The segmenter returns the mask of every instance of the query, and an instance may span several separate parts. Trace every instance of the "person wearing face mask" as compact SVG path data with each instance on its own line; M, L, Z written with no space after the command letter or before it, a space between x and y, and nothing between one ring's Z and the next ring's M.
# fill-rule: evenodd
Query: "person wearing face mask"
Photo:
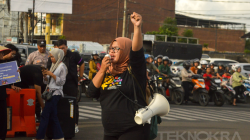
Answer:
M182 86L184 90L185 95L184 98L184 103L187 104L189 99L189 95L191 95L191 90L190 86L194 87L193 86L193 85L192 81L191 76L195 74L193 72L189 70L190 68L190 63L189 61L185 61L183 64L184 70L183 68L181 72L182 82Z
M18 91L22 89L13 85L3 85L1 86L0 87L0 140L5 140L7 132L7 103L6 99L7 97L6 88L10 88L14 90L16 90L16 92L20 92ZM5 47L1 46L0 47L0 63L4 63L7 61L3 59L4 56L9 54L11 51L11 50Z
M206 70L208 63L206 60L202 60L200 61L201 67L202 68L198 69L197 74L198 74L202 75L206 73Z
M39 128L37 131L36 139L34 140L39 140L44 139L47 127L49 122L51 122L53 130L53 139L64 140L64 136L57 115L57 104L60 99L64 94L63 93L63 84L64 86L66 80L66 76L68 72L66 65L62 62L64 56L64 52L57 48L50 51L50 56L52 64L50 70L45 70L43 71L43 75L44 83L47 84L47 88L51 93L52 91L52 96L50 100L46 102L41 116L41 120Z
M133 87L135 87L136 94L137 100L139 105L143 106L147 106L146 100L146 96L145 92L146 88L146 64L144 55L142 34L141 30L142 20L142 16L134 12L131 16L131 20L134 26L134 31L133 42L128 38L122 37L116 38L111 44L109 48L109 54L112 58L105 57L102 62L101 70L97 72L96 76L94 77L92 81L89 85L88 92L90 96L95 97L100 97L100 102L102 109L102 122L104 129L104 140L144 140L148 139L150 131L150 125L146 123L145 125L139 125L135 123L134 118L138 106L129 100L128 99L134 100L134 91ZM129 69L130 69L135 78L130 74Z

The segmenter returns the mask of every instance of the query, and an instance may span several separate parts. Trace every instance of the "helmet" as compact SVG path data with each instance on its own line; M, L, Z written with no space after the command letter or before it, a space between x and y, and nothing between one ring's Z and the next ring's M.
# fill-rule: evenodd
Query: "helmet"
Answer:
M159 55L158 54L157 59L159 58L163 58L163 55Z
M166 56L164 56L163 59L163 61L169 61L169 58Z
M154 61L157 61L157 57L156 58L155 56Z
M144 54L146 60L147 59L148 59L150 55L148 54Z
M220 66L224 67L222 63L218 63L218 66Z
M149 59L150 58L154 59L154 56L153 55L149 55Z
M97 51L93 51L92 56L97 55L98 55L98 52Z
M198 58L197 58L193 60L193 63L199 63L200 62Z
M186 61L183 63L183 67L188 70L190 67L190 61Z
M201 63L199 64L203 65L207 65L209 63L205 60L203 60L199 62Z
M232 66L233 69L233 66L235 67L234 68L233 70L236 71L240 68L241 68L240 65L236 65L238 64L234 65Z
M212 62L208 65L210 66L214 66L214 63Z
M172 64L172 62L173 61L169 60L169 64Z

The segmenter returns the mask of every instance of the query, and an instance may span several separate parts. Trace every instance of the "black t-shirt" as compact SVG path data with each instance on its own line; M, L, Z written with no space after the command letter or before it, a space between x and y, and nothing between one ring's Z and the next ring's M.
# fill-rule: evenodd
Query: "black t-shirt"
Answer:
M134 101L134 92L133 88L132 75L130 75L128 70L121 74L114 76L108 74L106 75L100 88L98 89L94 86L92 82L90 84L88 89L88 93L93 97L100 97L100 101L102 109L102 122L104 127L104 131L105 135L114 136L119 135L123 133L127 130L137 125L134 120L135 113L134 104L126 98L118 91L117 87L127 96ZM147 105L144 99L145 95L146 83L146 66L143 49L137 51L132 51L131 49L130 56L130 63L132 71L143 91L143 95L140 89L135 80L134 82L138 101L139 105L145 106Z
M223 69L218 69L218 73L221 77L224 73L226 71Z
M198 74L202 75L206 73L206 69L198 69L197 74Z
M43 86L43 77L42 70L40 65L28 65L24 66L19 69L20 71L21 82L14 85L19 86L23 88L28 88L30 86L34 86L34 84L39 86Z
M49 56L47 63L47 68L49 71L52 65L52 62L50 57Z
M67 50L67 53L63 60L64 64L67 66L68 72L67 76L66 77L66 83L64 84L64 88L68 88L73 86L77 87L78 83L78 82L77 65L81 66L84 62L82 58L80 56L78 52L72 52L69 50ZM65 93L69 95L71 94L67 93Z

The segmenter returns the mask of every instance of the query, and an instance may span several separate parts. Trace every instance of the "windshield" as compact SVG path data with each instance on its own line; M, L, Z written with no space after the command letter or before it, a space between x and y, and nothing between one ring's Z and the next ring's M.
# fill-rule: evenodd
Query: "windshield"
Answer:
M28 55L33 52L38 50L38 48L28 48Z
M174 63L174 66L182 66L183 64L183 62L181 61L179 63L178 61L175 65Z

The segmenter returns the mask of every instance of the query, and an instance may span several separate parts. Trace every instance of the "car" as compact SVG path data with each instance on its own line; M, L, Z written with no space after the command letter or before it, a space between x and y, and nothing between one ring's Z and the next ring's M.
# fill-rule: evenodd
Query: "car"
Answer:
M201 60L210 58L209 55L205 54L202 54Z
M210 58L206 59L202 59L205 60L209 63L214 63L215 67L214 68L217 73L218 68L218 64L229 65L227 64L234 63L240 63L237 61L229 59L215 58ZM197 67L200 68L200 66Z
M247 77L250 77L250 63L237 63L237 66L238 64L241 68L241 74ZM235 65L235 63L230 63L229 66L231 66Z
M25 65L27 59L30 53L31 54L33 52L38 50L39 49L35 46L28 45L18 44L14 44L18 49L21 56L22 62L21 61L21 66L24 65Z

